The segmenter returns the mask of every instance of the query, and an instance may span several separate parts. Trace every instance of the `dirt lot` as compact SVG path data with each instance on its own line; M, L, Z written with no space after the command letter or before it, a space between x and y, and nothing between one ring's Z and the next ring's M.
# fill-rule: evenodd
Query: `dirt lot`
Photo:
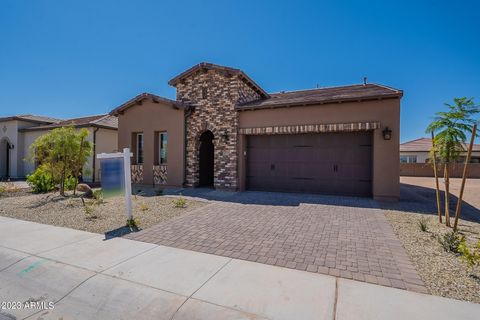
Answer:
M115 197L104 200L103 203L96 203L92 200L87 201L89 209L85 210L80 197L61 197L58 193L34 194L24 190L18 190L0 195L0 215L25 220L99 233L107 233L112 236L121 235L128 231L124 228L126 221L124 197ZM144 229L182 214L203 206L204 202L188 200L185 208L177 208L174 204L175 198L164 196L135 196L133 199L134 217L138 219L140 228Z
M423 190L423 195L434 201L435 199L435 182L434 178L424 177L401 177L402 188L405 189L405 187L412 186L414 190L429 189L427 190ZM467 206L468 207L474 207L478 214L478 218L480 221L480 179L467 179L463 199ZM450 190L454 197L454 201L458 197L462 180L458 178L450 178ZM444 189L443 179L441 177L439 180L441 190Z

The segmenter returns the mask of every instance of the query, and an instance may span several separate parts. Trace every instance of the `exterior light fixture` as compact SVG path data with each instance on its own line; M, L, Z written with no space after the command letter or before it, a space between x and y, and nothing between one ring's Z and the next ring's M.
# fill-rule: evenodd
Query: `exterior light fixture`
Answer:
M387 127L385 127L385 128L382 132L384 140L391 140L392 136L392 130Z
M14 145L11 143L9 143L8 146L9 149L14 149Z

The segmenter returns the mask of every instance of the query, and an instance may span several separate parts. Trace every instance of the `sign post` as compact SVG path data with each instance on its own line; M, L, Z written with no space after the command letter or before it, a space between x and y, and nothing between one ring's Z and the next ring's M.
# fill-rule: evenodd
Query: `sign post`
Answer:
M129 148L124 148L123 152L111 153L102 153L97 155L97 159L101 159L101 179L102 189L106 197L110 196L119 195L123 191L125 195L126 211L128 220L133 220L131 193L131 176L130 159L133 154L131 153Z

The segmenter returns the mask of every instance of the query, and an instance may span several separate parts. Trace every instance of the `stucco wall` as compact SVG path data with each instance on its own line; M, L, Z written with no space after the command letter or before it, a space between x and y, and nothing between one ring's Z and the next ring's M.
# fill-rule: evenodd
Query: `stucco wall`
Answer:
M314 106L270 109L263 109L240 112L239 121L239 128L258 127L281 125L320 124L335 123L368 122L379 121L382 127L373 132L373 195L375 199L395 200L399 198L400 187L399 178L399 153L400 119L400 99L389 99L387 100L380 100L360 102L329 104ZM239 151L243 155L239 162L241 186L245 185L245 138L241 136ZM392 139L387 141L383 139L382 130L388 126L392 131Z
M430 177L434 177L434 173L432 165L425 163L400 163L400 175L403 176ZM460 178L463 176L464 164L460 163L456 163L450 167L450 177L455 178ZM468 169L468 178L480 178L480 164L476 163L470 163ZM444 171L443 165L439 165L437 168L437 173L438 177L443 177Z
M99 128L96 134L96 139L95 156L101 153L110 153L118 151L118 134L117 130L113 130L101 128ZM100 173L100 162L97 158L95 168L95 181L98 182L101 180ZM93 133L96 128L90 128L92 139L93 142ZM91 165L89 170L93 171L93 167Z
M176 109L162 102L156 103L144 99L142 104L131 107L118 117L119 126L118 135L118 150L129 147L133 151L132 137L133 133L143 132L144 136L144 145L143 184L153 184L153 173L155 142L155 133L163 131L168 132L167 178L167 185L172 186L182 186L184 181L184 176L183 172L184 166L184 111Z
M29 149L36 139L41 136L48 132L49 131L43 131L38 130L40 131L32 131L24 132L23 135L24 143L23 147L24 161L24 168L23 175L26 176L31 173L35 170L35 164L31 161L28 160L29 154Z

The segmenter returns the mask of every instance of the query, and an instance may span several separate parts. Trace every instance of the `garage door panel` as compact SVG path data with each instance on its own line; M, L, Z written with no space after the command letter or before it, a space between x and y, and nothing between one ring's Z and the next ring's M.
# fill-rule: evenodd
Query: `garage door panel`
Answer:
M253 190L263 190L337 194L371 196L372 182L372 136L370 132L362 133L308 134L291 135L249 136L247 144L247 188Z
M315 149L312 147L299 147L297 146L292 149L294 150L291 150L287 151L292 153L289 155L293 162L299 162L304 163L302 162L307 162L311 159L315 159Z
M249 177L248 178L248 188L252 190L269 191L277 191L273 188L275 188L275 182L274 184L275 179L268 176L263 176L265 177L259 176L251 176Z
M274 162L273 167L272 174L273 176L286 177L290 176L289 173L290 168L292 168L292 162L288 162L284 161L286 162Z
M266 162L252 162L249 164L249 168L248 177L252 176L255 177L262 176L266 176L270 175L270 168Z
M247 152L247 156L248 156L250 161L253 162L264 162L270 159L270 153L268 149L251 149Z

